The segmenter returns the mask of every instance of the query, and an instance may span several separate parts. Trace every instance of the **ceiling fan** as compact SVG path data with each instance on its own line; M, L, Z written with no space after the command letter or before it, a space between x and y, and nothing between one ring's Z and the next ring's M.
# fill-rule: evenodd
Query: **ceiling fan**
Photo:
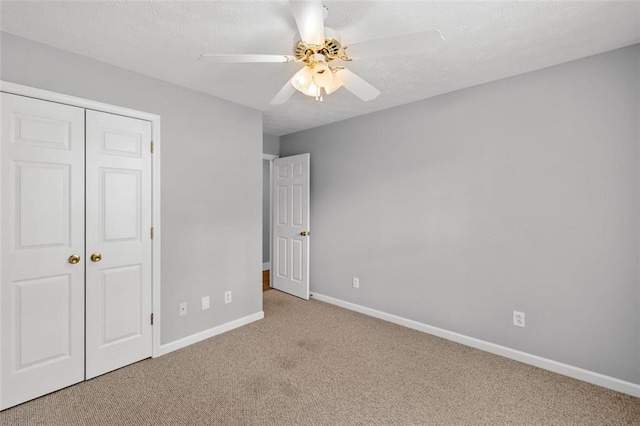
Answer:
M323 93L329 95L342 86L364 101L375 99L381 92L360 77L343 66L334 66L328 65L335 60L346 62L359 59L366 59L394 55L406 55L425 51L441 43L444 39L439 30L434 30L382 39L371 40L347 46L342 44L338 33L333 29L324 27L324 20L328 14L328 9L322 4L322 0L288 0L300 34L294 38L293 55L247 54L203 54L199 58L206 58L217 63L278 63L299 62L305 65L288 81L269 103L273 105L283 104L294 94L296 90L319 101L323 101Z

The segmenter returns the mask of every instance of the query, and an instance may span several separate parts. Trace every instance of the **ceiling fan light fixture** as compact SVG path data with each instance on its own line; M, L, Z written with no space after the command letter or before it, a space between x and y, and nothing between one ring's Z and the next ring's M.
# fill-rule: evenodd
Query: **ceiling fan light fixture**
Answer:
M320 101L322 100L322 92L323 86L321 86L320 81L316 81L314 75L318 72L315 68L315 64L311 64L305 66L292 77L291 83L294 88L307 96L313 97ZM327 65L326 71L330 76L330 81L333 80L333 72ZM323 70L322 75L326 72Z

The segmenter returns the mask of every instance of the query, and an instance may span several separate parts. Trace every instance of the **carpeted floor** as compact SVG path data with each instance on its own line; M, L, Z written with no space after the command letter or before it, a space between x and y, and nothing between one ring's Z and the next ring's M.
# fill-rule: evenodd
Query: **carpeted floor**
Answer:
M306 302L271 289L264 293L265 319L161 357L144 361L10 409L0 413L0 425L436 425L640 425L640 399L618 393L313 300Z

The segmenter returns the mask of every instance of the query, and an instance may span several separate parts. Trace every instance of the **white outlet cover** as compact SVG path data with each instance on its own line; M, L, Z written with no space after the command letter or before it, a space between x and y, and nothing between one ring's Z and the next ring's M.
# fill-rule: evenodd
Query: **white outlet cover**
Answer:
M204 296L206 297L202 297L202 310L205 310L210 308L210 300L209 296Z
M352 282L353 288L359 288L359 278L355 277L353 277Z
M513 325L515 326L524 328L525 326L525 312L513 311Z
M225 304L231 303L232 301L232 293L231 291L227 291L226 293L225 291Z

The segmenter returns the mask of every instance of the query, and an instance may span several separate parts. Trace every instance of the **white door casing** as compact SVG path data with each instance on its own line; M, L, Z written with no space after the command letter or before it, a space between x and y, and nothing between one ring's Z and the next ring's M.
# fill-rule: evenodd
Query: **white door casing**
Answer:
M151 122L88 110L86 114L86 337L86 380L148 357L152 356L151 301L151 153L149 148L151 139Z
M2 184L1 219L2 226L1 285L1 325L0 410L81 381L84 375L84 109L9 94L1 93L2 118L1 151ZM77 264L69 264L69 257L75 254L81 257Z
M309 210L310 154L301 154L293 156L280 158L273 160L273 220L272 276L272 286L277 289L307 300L309 299L309 243L310 223Z

